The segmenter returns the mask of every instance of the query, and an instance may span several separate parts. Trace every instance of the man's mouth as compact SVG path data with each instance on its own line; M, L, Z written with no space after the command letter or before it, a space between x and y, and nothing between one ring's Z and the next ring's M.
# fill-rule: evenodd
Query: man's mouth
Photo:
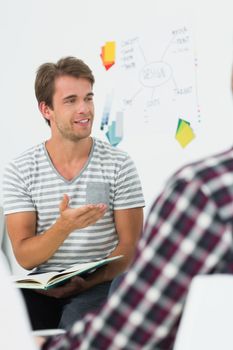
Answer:
M89 118L84 118L86 119L75 120L74 123L77 124L85 125L85 124L89 123L90 118L89 120Z

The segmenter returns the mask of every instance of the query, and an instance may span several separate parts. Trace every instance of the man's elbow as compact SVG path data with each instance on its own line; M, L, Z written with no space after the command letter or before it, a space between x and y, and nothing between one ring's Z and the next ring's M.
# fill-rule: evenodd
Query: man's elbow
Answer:
M16 260L21 267L27 270L31 270L39 265L36 261L35 256L26 249L26 252L24 248L21 244L16 247L13 248L14 255L16 259Z
M30 261L24 257L25 258L18 256L16 253L15 255L16 259L19 265L23 268L27 270L31 270L37 266L38 265Z

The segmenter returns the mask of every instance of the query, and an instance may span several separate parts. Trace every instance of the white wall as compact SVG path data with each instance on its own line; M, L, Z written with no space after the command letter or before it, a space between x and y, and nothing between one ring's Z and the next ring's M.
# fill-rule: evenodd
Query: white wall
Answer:
M38 1L24 0L9 0L0 3L1 70L0 88L1 94L1 110L0 147L1 151L0 174L1 182L3 169L8 160L27 148L49 137L49 129L38 112L34 92L35 71L40 64L50 60L55 61L63 56L74 55L83 59L92 66L97 79L95 87L96 123L94 133L98 136L103 137L99 130L99 126L103 105L103 98L106 86L95 66L99 53L95 50L101 40L107 41L123 35L130 30L132 33L149 30L153 36L153 30L159 18L177 18L181 17L191 19L194 39L195 55L198 60L197 75L197 91L201 114L200 126L195 140L183 150L172 135L156 132L148 137L141 124L141 137L130 143L126 139L118 146L128 151L135 161L141 177L147 203L147 211L153 199L171 172L181 165L208 154L224 149L232 144L233 118L232 101L230 89L230 80L232 60L233 4L231 0L145 0L141 1L129 0L120 0L116 1L106 0L93 1L89 0L42 0ZM135 126L139 116L135 114ZM0 191L0 203L3 195Z

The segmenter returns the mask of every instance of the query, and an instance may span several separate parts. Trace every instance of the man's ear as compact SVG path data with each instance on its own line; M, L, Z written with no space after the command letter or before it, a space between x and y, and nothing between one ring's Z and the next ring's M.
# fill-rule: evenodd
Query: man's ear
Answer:
M43 117L49 121L50 121L51 115L51 110L49 106L45 104L47 103L44 102L40 102L38 106L41 113L42 113Z

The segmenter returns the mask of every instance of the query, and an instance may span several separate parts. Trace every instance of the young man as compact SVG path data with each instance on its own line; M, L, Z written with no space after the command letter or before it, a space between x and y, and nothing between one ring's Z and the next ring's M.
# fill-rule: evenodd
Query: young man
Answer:
M60 270L76 263L86 262L123 254L123 258L100 269L86 278L75 277L64 285L45 292L35 290L31 291L23 290L33 329L62 327L69 328L75 320L82 318L84 314L99 307L105 299L112 279L128 267L134 255L136 246L142 227L144 202L140 182L134 164L127 154L112 147L108 144L90 136L94 116L93 91L94 77L89 67L82 61L73 57L66 57L55 63L45 63L38 68L35 84L35 91L40 111L51 128L51 138L43 143L30 149L15 159L7 166L4 177L4 208L8 231L17 260L26 269L36 268L36 272Z

